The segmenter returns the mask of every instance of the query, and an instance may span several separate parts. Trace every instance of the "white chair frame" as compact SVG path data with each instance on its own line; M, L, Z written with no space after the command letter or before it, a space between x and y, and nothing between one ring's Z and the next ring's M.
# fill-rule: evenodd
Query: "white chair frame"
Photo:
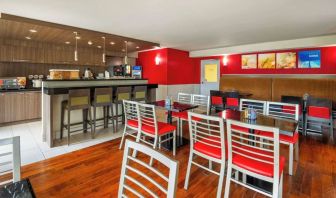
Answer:
M173 137L168 137L163 140L162 141L162 136L165 136L169 133L167 133L163 135L159 135L158 130L158 124L156 116L155 106L154 105L138 103L137 108L137 109L139 116L139 122L138 129L137 142L142 142L147 144L153 146L154 149L156 149L158 144L159 149L161 149L161 144L172 139L173 139L173 154L175 157L176 153L176 130L172 131ZM148 133L142 130L142 126L144 123L144 119L146 123L145 124L155 128L155 134ZM145 136L146 138L146 136L154 138L154 142L153 143L146 141ZM145 135L143 139L140 136ZM152 161L151 159L151 163L152 165Z
M178 96L177 101L182 103L186 103L188 104L192 103L192 94L184 93L178 93Z
M269 197L282 197L283 177L283 172L279 176L279 154L280 150L279 139L279 129L270 127L249 124L236 121L228 119L226 122L227 127L228 155L228 166L226 182L225 191L225 198L229 198L230 189L230 185L231 181L241 185L249 189L253 190ZM233 152L236 154L258 161L274 165L273 177L266 176L250 171L244 169L232 163ZM257 188L253 188L253 186L246 184L246 174L256 178L273 183L273 187L272 194L270 194ZM239 152L239 150L233 150L234 148L239 148L249 153L256 153L246 148L247 149L242 149L236 146L239 145L254 148L269 152L274 153L271 159L273 160L272 162L261 159L248 155ZM257 130L273 133L275 135L272 137L263 137L253 133L246 134L246 132L231 128L232 125ZM237 174L239 172L243 173L243 181L239 181ZM255 145L245 143L244 141L251 141ZM236 177L231 176L234 169ZM258 144L263 145L266 147L259 148ZM260 139L266 139L270 142L266 142ZM247 139L246 136L248 136L252 139ZM266 156L259 154L255 154L261 156ZM237 145L233 145L232 142L233 142Z
M205 95L203 95L193 94L191 104L200 106L201 107L205 107L206 109L206 115L209 115L210 99L210 97ZM189 120L179 118L177 121L177 124L178 134L182 142L183 134L183 121L187 121ZM193 109L192 111L194 111Z
M179 164L177 161L173 160L157 151L145 145L127 140L126 140L123 158L122 164L120 181L119 183L118 198L127 197L125 194L125 189L131 192L138 197L144 197L141 193L136 190L125 183L126 179L130 181L148 193L153 197L157 198L159 195L155 194L150 188L145 186L146 183L142 183L135 178L128 175L129 170L130 171L137 174L144 178L150 183L154 185L164 193L166 194L168 198L175 198L176 194ZM153 158L158 161L169 169L169 177L166 176L157 169L138 159L131 155L131 149L133 149L133 152L136 151L144 154ZM142 166L149 170L156 175L167 182L167 188L164 187L149 176L144 172L130 165L130 161L134 163Z
M266 115L286 119L295 120L295 121L299 122L299 105L297 104L286 103L278 102L273 102L267 101ZM299 139L296 144L294 144L280 140L280 143L289 146L289 161L288 159L289 167L289 175L293 176L293 167L294 159L293 161L294 156L293 156L295 151L295 160L299 162ZM278 110L283 110L281 109L277 109L274 107L272 108L273 104L275 106L285 106L292 107L295 109L292 114L279 111L275 111ZM296 129L294 133L298 133L299 123Z
M119 148L120 149L122 148L125 136L128 135L134 137L135 139L137 138L138 128L128 125L128 120L135 120L139 122L139 118L137 106L138 104L138 102L126 100L123 100L123 102L125 121L124 129L122 137ZM132 130L133 131L127 131L128 128Z
M19 135L14 137L7 138L3 139L0 139L0 146L12 145L12 151L10 152L0 152L0 157L11 156L13 160L9 161L0 161L0 166L5 166L11 164L12 164L12 169L8 170L3 171L5 172L0 172L0 176L6 175L7 174L12 173L12 179L4 181L0 181L0 186L8 183L13 182L13 183L21 180L21 163L20 144L20 139Z
M266 113L266 106L267 102L265 101L260 100L244 99L240 99L240 101L239 110L242 111L249 107L250 106L256 110L258 114L259 113L265 115ZM245 104L248 103L253 103L257 105ZM262 107L262 110L260 110L259 107ZM256 108L257 106L258 108Z
M222 190L224 179L226 159L225 155L225 141L224 126L224 122L223 118L189 112L188 113L188 118L190 134L190 151L188 164L185 181L184 187L187 191L188 188L191 168L191 165L195 165L206 170L219 176L219 179L217 193L217 198L221 197ZM211 140L213 142L220 143L221 153L221 160L214 157L209 156L195 150L194 149L194 144L197 142L201 142L208 145L210 143L202 141L203 139L208 140L207 137L215 137L220 138L220 142ZM193 162L194 155L209 160L209 164L209 168L202 165L194 161ZM213 162L220 164L220 172L215 172L217 171L212 170L211 165L210 165ZM191 118L195 117L203 119L200 121L196 121ZM215 145L210 145L217 148L219 147ZM204 130L209 132L205 134ZM219 123L214 125L213 122ZM217 128L218 130L213 129Z

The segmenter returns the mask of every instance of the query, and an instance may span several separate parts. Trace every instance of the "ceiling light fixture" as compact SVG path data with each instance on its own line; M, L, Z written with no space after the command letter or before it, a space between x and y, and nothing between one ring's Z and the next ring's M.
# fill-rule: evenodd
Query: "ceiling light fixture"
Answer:
M66 41L65 44L70 44L70 42L68 41Z
M28 36L24 37L29 40L32 38Z
M100 49L102 47L100 45L96 47Z
M74 59L76 61L78 61L78 57L77 46L77 42L80 37L79 37L77 32L74 32L75 36L75 44Z
M36 33L38 31L34 29L32 29L28 30L32 33Z
M128 50L127 52L128 46L128 41L124 41L125 43L125 54L124 61L125 65L128 65L128 59L127 55L129 54L127 54Z
M94 43L92 41L88 41L88 45L92 45Z
M102 37L103 41L103 51L102 58L104 64L106 62L105 57L105 39L106 41L105 37Z
M111 46L112 45L116 44L114 42L110 42Z
M227 66L228 62L228 56L226 55L224 55L223 60L223 65L226 66Z
M141 47L137 46L136 49L139 49Z

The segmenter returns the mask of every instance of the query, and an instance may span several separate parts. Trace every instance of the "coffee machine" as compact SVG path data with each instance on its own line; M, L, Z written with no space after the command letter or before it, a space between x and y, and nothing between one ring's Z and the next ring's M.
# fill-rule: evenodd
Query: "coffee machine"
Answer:
M132 69L132 77L138 79L142 79L142 66L133 66Z
M131 77L132 75L131 66L129 65L117 65L113 66L113 76L122 77Z

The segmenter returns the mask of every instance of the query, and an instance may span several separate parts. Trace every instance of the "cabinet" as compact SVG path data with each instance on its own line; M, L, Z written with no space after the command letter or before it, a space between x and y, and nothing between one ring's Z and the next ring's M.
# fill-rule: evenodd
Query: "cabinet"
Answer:
M39 92L8 92L4 93L1 93L0 96L0 123L5 123L19 121L34 119L41 118L41 93Z

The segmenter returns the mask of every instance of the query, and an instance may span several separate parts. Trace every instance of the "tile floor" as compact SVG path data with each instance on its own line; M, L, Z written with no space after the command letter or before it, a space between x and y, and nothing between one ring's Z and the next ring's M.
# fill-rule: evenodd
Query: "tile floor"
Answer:
M49 146L44 142L42 142L41 129L42 126L40 121L34 122L14 125L10 126L0 127L0 139L8 137L20 136L21 156L21 164L24 165L32 163L67 153L87 147L107 141L121 137L122 133L122 128L116 133L112 132L111 128L97 130L95 139L91 139L90 133L85 134L81 133L77 134L71 136L71 143L69 147L66 143L66 137L61 141L57 140L56 142L57 146L53 148L49 148ZM0 150L3 151L10 148L0 146Z

